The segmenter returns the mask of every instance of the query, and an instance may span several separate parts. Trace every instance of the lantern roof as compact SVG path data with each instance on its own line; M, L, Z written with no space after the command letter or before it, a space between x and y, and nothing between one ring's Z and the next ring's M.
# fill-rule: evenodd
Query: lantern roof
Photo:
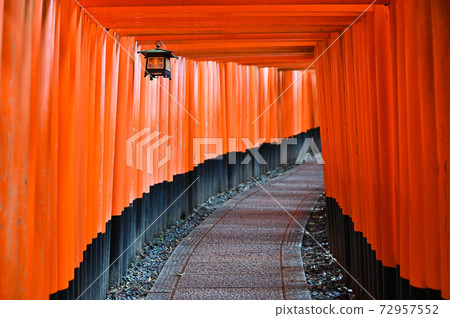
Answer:
M142 51L138 51L138 53L140 53L147 57L163 56L165 57L174 58L178 59L178 56L175 56L172 51L161 49L159 44L155 45L157 46L156 49L146 50Z

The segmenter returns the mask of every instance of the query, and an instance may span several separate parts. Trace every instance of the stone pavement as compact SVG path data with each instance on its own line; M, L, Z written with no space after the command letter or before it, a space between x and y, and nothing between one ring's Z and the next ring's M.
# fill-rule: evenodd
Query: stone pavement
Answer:
M219 208L185 238L177 247L165 265L146 299L310 299L309 291L306 284L300 246L303 235L303 230L320 194L323 190L323 181L322 166L313 161L295 167L278 177L254 187L234 197Z

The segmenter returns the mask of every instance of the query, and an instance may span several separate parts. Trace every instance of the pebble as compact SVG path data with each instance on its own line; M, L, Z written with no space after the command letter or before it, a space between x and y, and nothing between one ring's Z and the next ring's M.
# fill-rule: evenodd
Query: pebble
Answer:
M349 300L356 299L353 291L345 286L340 266L335 262L332 254L330 253L327 235L325 194L322 194L311 215L307 225L306 229L312 236L315 240L305 233L302 244L302 257L304 265L307 284L312 298L318 300L328 300L343 299Z

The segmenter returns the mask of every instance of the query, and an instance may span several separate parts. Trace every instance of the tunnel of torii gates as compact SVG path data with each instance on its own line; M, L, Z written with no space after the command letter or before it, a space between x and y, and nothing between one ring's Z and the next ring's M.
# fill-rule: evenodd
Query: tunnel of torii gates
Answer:
M446 0L318 0L226 0L222 1L204 0L0 0L1 111L0 228L0 299L74 299L103 298L108 287L119 282L133 256L149 240L211 196L278 166L281 143L288 137L296 138L297 145L288 145L288 160L294 160L303 142L312 138L322 151L331 250L337 259L376 298L427 299L450 298L450 199L448 163L450 156L450 69L447 55L450 50L450 3ZM144 57L137 51L155 48L155 41L160 41L180 59L171 61L172 80L144 77ZM201 146L202 155L194 157L193 139L221 137L222 145ZM152 149L155 158L164 158L170 149L170 160L165 164L136 157L137 149ZM268 164L242 164L244 157L257 147ZM180 196L159 221L145 230ZM237 158L237 165L228 164L231 157ZM224 154L214 159L210 153ZM359 287L349 280L357 293Z

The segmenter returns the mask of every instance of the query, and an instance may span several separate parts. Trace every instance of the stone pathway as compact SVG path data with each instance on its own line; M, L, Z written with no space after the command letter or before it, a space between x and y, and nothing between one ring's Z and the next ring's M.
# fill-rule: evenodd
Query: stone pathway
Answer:
M306 284L300 246L303 235L303 229L316 202L323 190L323 181L322 166L314 162L308 162L291 169L281 176L238 195L219 208L181 242L168 260L146 299L310 299L309 291Z

